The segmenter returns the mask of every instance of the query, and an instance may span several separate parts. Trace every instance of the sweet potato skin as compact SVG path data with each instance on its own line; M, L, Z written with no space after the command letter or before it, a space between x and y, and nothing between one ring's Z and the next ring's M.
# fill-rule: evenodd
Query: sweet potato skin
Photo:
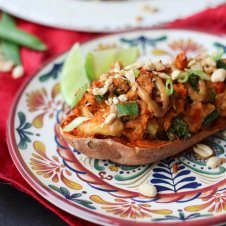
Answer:
M226 128L226 119L220 117L214 124L207 128L205 128L200 132L192 136L190 139L173 141L153 141L148 148L139 147L127 146L119 142L117 142L111 139L84 138L78 138L68 133L64 133L61 129L61 133L64 139L71 145L79 151L88 156L97 159L105 159L110 160L116 163L126 165L142 165L155 162L177 154L183 151L204 139L213 134L222 130Z

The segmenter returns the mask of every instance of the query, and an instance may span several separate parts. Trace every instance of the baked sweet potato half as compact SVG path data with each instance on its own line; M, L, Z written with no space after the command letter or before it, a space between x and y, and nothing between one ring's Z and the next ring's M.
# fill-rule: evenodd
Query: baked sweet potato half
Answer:
M217 132L226 128L226 86L225 82L226 74L226 62L222 59L213 58L207 55L198 56L194 58L189 59L182 53L177 56L172 64L164 64L160 61L154 63L149 61L145 64L137 63L124 68L117 62L110 71L101 76L99 80L93 82L91 86L85 93L79 102L61 124L61 132L65 140L76 149L90 157L98 159L107 159L120 164L129 165L140 165L158 161L183 151L207 137Z

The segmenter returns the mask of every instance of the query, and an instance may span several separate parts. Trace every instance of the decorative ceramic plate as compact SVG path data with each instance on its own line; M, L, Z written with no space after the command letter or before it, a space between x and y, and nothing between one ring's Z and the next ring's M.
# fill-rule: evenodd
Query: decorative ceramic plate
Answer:
M225 222L226 216L226 169L224 164L214 170L207 167L204 160L198 159L191 149L175 157L169 158L158 163L141 166L130 166L118 165L106 160L97 160L89 158L69 146L61 137L59 131L59 124L69 109L62 99L59 84L59 74L67 52L45 66L27 82L19 93L14 103L9 121L8 132L8 145L13 160L18 169L28 183L41 195L50 202L69 213L89 221L104 225L134 225L134 223L141 225L156 225L156 221L161 225L208 225ZM126 33L102 38L84 44L81 48L84 54L94 49L107 48L112 45L123 46L137 45L140 49L143 57L148 57L169 59L179 52L184 51L190 56L206 50L212 51L219 47L226 49L222 39L207 34L178 30L154 30L150 31ZM217 157L226 157L226 132L221 132L202 142L211 147ZM156 186L158 191L158 196L154 198L148 198L138 194L138 188L141 184L149 181Z
M0 9L1 9L19 17L25 19L38 23L50 26L75 30L79 30L91 32L118 32L118 31L144 27L148 27L172 21L176 19L185 17L199 12L209 7L213 7L226 1L224 0L191 0L187 1L175 0L167 1L169 0L140 0L114 1L108 0L104 1L90 0L32 0L32 4L30 4L30 0L0 0Z

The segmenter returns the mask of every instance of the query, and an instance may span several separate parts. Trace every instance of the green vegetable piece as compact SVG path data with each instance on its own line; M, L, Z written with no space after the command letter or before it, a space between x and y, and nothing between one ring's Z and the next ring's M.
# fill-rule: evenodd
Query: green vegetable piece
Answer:
M8 26L9 26L15 27L15 23L16 24L13 18L13 16L12 18L9 14L5 13L2 13L1 22L2 23Z
M221 59L224 53L224 49L222 48L220 48L218 52L212 55L212 59L217 62L217 61Z
M199 83L199 78L196 74L192 73L189 77L188 81L191 86L193 89L194 90L198 92L199 90L199 86L198 81Z
M216 93L214 88L209 88L208 90L209 98L211 103L214 103L216 99Z
M183 119L184 118L179 117L175 117L172 122L171 125L171 126L167 131L167 135L168 139L172 141L172 140L184 138L185 139L191 137L191 133L187 124Z
M183 83L187 82L189 77L189 74L186 72L182 72L180 75L179 79L178 77L178 82Z
M200 78L200 79L205 80L206 80L210 81L210 79L211 81L210 76L208 76L205 72L201 71L196 71L198 70L194 71L194 73L198 75Z
M106 72L110 69L112 64L118 61L119 62L123 64L123 66L126 66L133 63L137 60L139 53L138 48L136 47L129 47L131 48L123 49L118 49L116 48L112 49L100 50L88 53L86 57L85 65L86 71L88 76L91 81L99 79L100 75Z
M63 131L66 132L70 132L72 131L86 121L90 119L86 117L78 117L74 119L70 122L70 123L63 128Z
M100 103L101 103L106 99L105 96L101 95L96 95L94 96L97 102Z
M172 79L167 79L166 82L165 86L166 94L169 96L173 94L174 90L173 86L173 82Z
M1 47L3 52L4 57L8 60L12 60L16 65L21 65L20 51L19 46L11 42L7 41L2 41Z
M15 27L6 25L5 23L0 23L0 38L3 38L1 39L6 40L22 46L25 46L35 50L43 51L47 49L46 45L42 42L36 37L21 30Z
M12 60L15 64L19 65L21 64L21 60L20 55L19 46L11 42L4 40L3 40L1 44L1 46L3 53L4 57L8 60ZM16 25L14 19L9 15L3 12L1 22L2 23L6 26L11 27L15 27Z
M203 123L203 126L206 126L204 127L208 126L218 118L220 114L219 110L215 109L217 110L215 110L206 117Z
M209 81L210 80L210 76L207 75L204 71L200 70L187 70L187 71L189 74L190 77L192 74L195 74L200 77L200 79L204 80L208 80Z
M221 68L226 70L226 62L225 62L222 60L218 60L216 64L217 69L218 68Z
M137 102L134 101L134 102L125 103L121 104L117 104L116 106L118 111L118 115L119 117L124 116L137 116L139 114L139 110Z

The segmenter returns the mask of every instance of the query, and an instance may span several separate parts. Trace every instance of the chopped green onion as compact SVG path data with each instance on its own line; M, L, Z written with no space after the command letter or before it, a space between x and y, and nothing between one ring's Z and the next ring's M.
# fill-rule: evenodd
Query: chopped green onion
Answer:
M189 76L193 74L195 74L199 76L202 80L208 80L209 82L210 78L206 73L201 70L187 70L187 71L189 74Z
M139 114L139 110L137 102L134 101L134 102L125 103L121 104L117 104L116 106L118 111L118 115L119 117L124 116L137 116Z
M194 71L194 73L198 75L202 80L206 80L210 81L211 79L205 72L201 71Z
M173 94L174 90L173 86L173 82L172 79L167 79L166 81L165 88L166 94L169 96Z
M21 30L15 27L5 25L5 23L0 23L0 38L3 38L1 39L6 40L14 43L20 45L28 47L32 49L42 51L47 49L46 45L42 42L36 37Z
M226 62L225 62L222 60L218 60L216 66L217 68L221 68L226 70Z
M101 95L95 95L94 97L98 103L101 103L106 99L105 96Z
M182 72L179 77L178 80L180 83L184 83L188 81L189 75L187 72Z
M78 117L74 119L70 122L70 123L63 128L63 132L70 132L79 126L84 122L90 119L91 118L83 117Z
M199 83L199 78L196 74L192 73L189 77L188 81L191 86L193 89L193 90L198 91L199 91L199 86L198 81Z
M220 113L219 110L215 109L217 110L215 110L206 117L203 123L203 126L208 126L219 117Z
M217 52L212 55L212 59L217 62L219 59L220 61L224 53L224 49L222 48L220 48L218 52Z
M11 42L10 41L2 40L1 46L3 53L4 57L8 60L12 60L15 64L20 65L21 63L21 61L19 47L18 45ZM2 16L1 23L5 25L6 26L15 28L16 26L16 24L13 18L9 15L5 13L3 13Z

